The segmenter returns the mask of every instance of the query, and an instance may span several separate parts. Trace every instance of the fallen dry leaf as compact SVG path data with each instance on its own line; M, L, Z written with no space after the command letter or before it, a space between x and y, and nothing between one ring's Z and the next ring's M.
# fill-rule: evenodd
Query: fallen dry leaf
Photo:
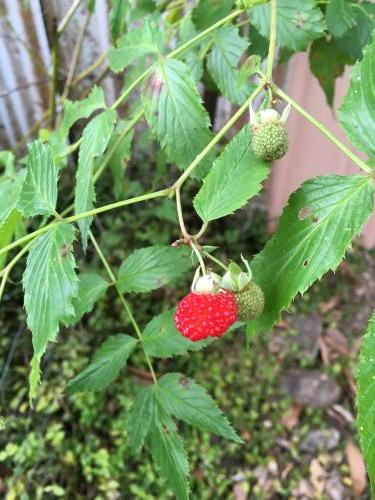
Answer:
M281 423L285 429L290 430L297 426L299 422L299 418L303 407L303 405L299 403L294 403L288 408L284 414L281 419Z
M310 475L310 481L314 488L317 493L323 493L325 487L326 475L324 468L321 465L318 459L314 458L311 462L309 467Z
M331 310L337 307L340 302L340 297L338 296L333 296L329 301L321 304L320 307L320 312L323 314L325 314Z
M337 329L329 329L324 333L323 338L324 341L329 348L341 354L345 355L349 355L349 347L347 338Z
M367 484L367 480L365 464L363 457L358 447L351 441L349 441L346 446L345 452L350 471L350 474L352 482L352 490L355 496L356 497L360 496L366 488Z

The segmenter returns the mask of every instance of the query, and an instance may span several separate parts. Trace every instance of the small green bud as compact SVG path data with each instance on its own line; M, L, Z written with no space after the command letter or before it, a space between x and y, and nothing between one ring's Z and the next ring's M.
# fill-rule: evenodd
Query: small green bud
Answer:
M241 291L235 293L236 300L238 308L238 319L241 321L249 321L254 319L259 316L262 312L264 308L265 298L262 290L254 281L250 281Z

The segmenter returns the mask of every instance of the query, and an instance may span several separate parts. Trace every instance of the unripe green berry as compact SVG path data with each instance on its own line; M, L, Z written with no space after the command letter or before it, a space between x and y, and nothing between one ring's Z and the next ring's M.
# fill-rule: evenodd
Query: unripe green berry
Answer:
M288 139L286 130L283 124L278 120L274 120L267 122L253 125L252 148L256 156L264 161L271 162L281 158L285 155L288 149Z
M254 281L250 281L245 288L240 291L235 293L236 300L238 308L238 319L241 321L249 321L254 319L259 316L262 312L264 307L265 298L262 290Z

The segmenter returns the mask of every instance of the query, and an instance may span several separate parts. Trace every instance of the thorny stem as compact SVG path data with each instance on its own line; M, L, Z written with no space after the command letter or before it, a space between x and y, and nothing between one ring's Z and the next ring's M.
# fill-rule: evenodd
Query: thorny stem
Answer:
M123 307L127 314L132 324L138 338L141 346L142 346L142 334L129 305L125 298L123 294L120 290L118 286L116 277L113 272L98 243L91 231L89 231L89 237L98 255L101 260L112 283L115 288ZM150 358L146 352L142 347L145 356L146 361L150 371L154 383L157 383L157 378L153 367Z
M277 0L271 0L271 12L270 35L270 39L268 53L267 61L266 76L268 80L271 80L276 46L276 39L277 17Z
M288 95L282 90L273 83L272 87L275 93L278 95L291 105L298 112L307 120L312 124L333 143L349 158L362 170L367 173L372 173L373 169L362 160L355 154L330 131L318 120L311 115L302 107Z

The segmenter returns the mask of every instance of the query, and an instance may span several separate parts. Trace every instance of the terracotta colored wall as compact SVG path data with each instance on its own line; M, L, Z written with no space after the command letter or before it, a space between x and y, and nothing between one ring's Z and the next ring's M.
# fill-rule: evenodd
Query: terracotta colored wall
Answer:
M304 181L314 176L328 174L360 174L361 171L312 125L299 115L296 111L292 110L288 120L287 126L290 138L290 149L286 157L275 164L268 192L270 227L274 228L277 218L291 193ZM284 86L289 95L302 105L345 143L349 145L344 133L340 128L331 109L326 103L325 96L317 81L310 73L308 63L308 57L306 53L299 53L294 56L289 66ZM347 91L349 83L348 71L344 76L337 81L334 108L338 109L343 97ZM375 246L375 217L372 217L366 227L362 237L362 243L369 248Z

